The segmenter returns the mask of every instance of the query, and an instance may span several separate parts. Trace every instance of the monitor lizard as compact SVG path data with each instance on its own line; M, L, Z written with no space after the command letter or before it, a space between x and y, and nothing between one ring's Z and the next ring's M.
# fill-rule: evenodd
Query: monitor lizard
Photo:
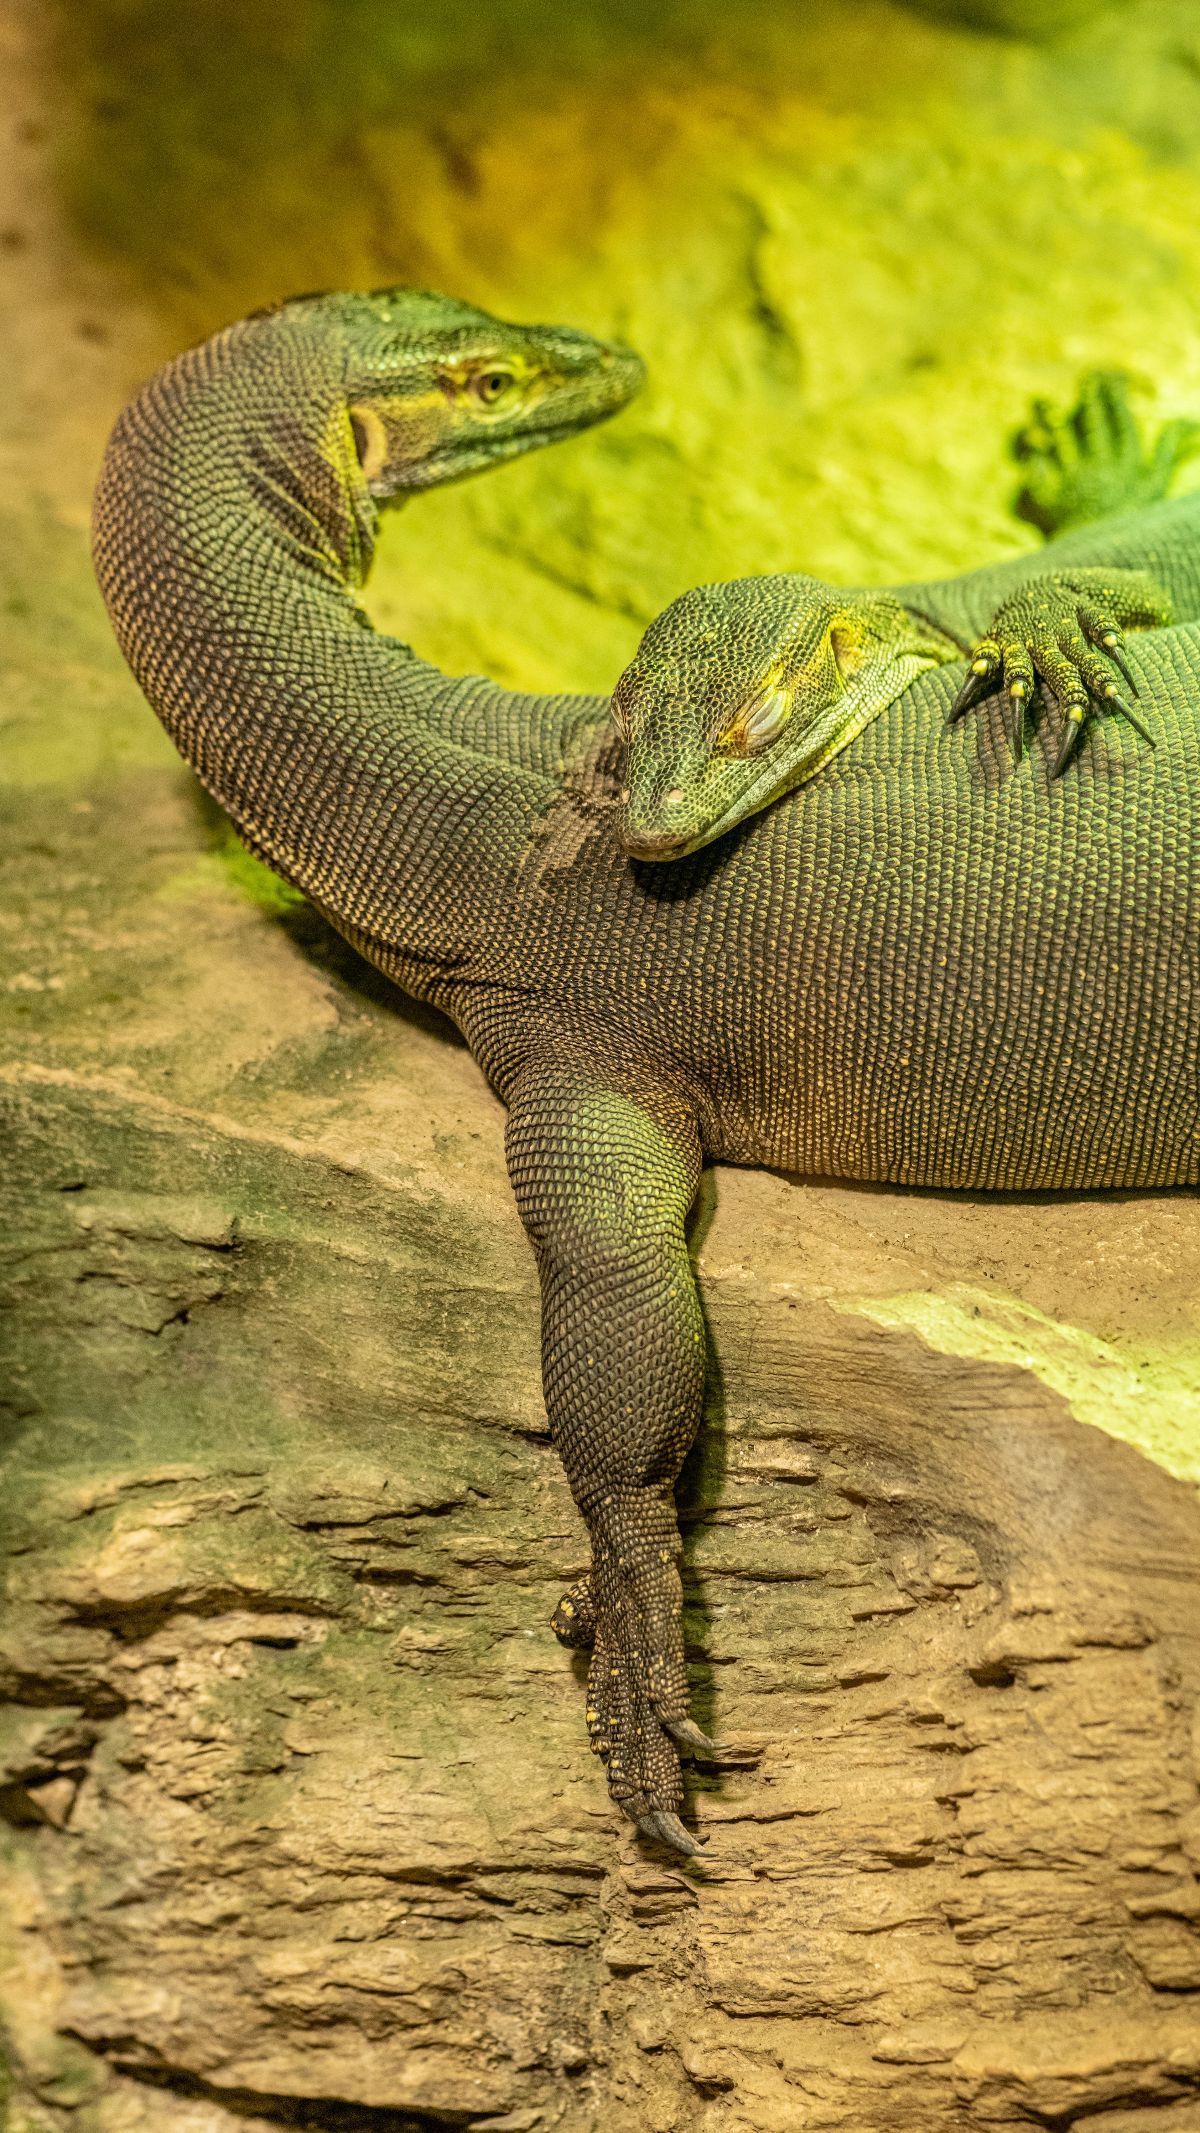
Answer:
M1181 461L1199 448L1200 425L1183 419L1165 425L1151 451L1143 446L1123 376L1099 371L1084 380L1078 405L1061 417L1040 399L1013 442L1025 474L1017 510L1054 538L1044 550L942 581L875 590L837 588L802 573L779 573L698 587L681 595L654 620L612 694L613 719L627 747L622 824L626 851L645 860L671 860L698 849L815 775L929 665L970 660L949 715L958 718L990 694L1003 693L1012 751L1019 758L1036 692L1050 698L1060 720L1053 774L1062 774L1096 713L1120 714L1153 746L1124 653L1124 631L1200 618L1200 492L1163 503Z
M118 640L152 707L245 841L398 985L451 1017L506 1106L509 1176L540 1269L544 1385L549 1425L591 1541L591 1576L559 1605L559 1634L592 1645L586 1722L617 1802L642 1831L687 1854L680 1755L710 1752L689 1713L674 1484L700 1415L707 1347L685 1228L705 1157L799 1173L973 1190L1167 1185L1200 1179L1200 629L1182 627L1129 638L1126 657L1155 751L1115 720L1056 785L1037 745L1013 768L948 713L964 667L930 665L800 791L670 868L630 861L621 843L623 751L603 698L533 696L442 673L369 625L356 596L371 563L380 500L487 463L485 409L497 458L615 408L637 384L637 360L576 335L503 327L441 300L395 293L303 300L240 323L161 369L117 419L95 494L95 564Z

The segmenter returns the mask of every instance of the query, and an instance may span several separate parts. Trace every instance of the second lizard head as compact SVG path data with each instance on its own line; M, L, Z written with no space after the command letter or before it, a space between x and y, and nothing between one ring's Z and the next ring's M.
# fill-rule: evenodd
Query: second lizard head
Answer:
M800 574L779 574L702 586L679 597L652 623L613 694L612 714L627 750L621 833L628 852L639 858L669 861L705 845L816 773L904 690L920 671L955 654L887 593L846 592Z

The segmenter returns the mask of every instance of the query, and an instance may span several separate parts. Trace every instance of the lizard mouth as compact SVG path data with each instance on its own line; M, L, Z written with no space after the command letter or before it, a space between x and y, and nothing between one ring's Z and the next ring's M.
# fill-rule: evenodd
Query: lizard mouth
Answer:
M404 489L439 485L454 478L491 468L503 462L578 434L581 426L577 421L562 419L525 427L504 438L496 435L465 436L442 445L407 467Z
M661 863L684 857L714 841L734 828L748 816L765 809L786 792L793 779L793 769L774 766L747 785L719 814L700 826L675 830L662 825L623 825L622 840L626 853L633 858Z
M700 826L673 830L660 822L622 825L622 843L630 857L662 863L679 859L719 839L748 818L772 807L777 801L812 778L837 755L870 723L881 706L867 699L852 713L845 713L821 739L809 736L809 753L793 753L784 760L764 764L758 776L749 781L721 810Z

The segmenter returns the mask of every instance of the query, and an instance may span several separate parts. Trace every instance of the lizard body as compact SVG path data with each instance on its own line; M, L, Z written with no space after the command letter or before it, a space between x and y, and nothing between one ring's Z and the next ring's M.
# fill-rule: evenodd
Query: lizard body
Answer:
M804 789L669 869L629 862L621 841L623 750L601 699L532 697L440 673L367 625L353 597L369 566L378 487L426 484L395 399L410 325L402 297L296 305L233 329L158 373L116 424L96 495L97 571L122 648L156 711L246 840L399 985L450 1014L507 1106L509 1174L540 1267L546 1411L593 1546L591 1579L559 1609L560 1634L593 1644L587 1721L617 1801L645 1830L686 1851L678 1752L706 1746L688 1715L673 1484L699 1419L706 1346L684 1227L705 1156L825 1175L972 1189L1166 1185L1200 1180L1200 629L1179 627L1130 642L1129 660L1159 744L1153 753L1114 720L1056 787L1039 748L1003 768L970 728L945 720L962 668L929 668ZM576 346L587 420L628 396L633 372Z

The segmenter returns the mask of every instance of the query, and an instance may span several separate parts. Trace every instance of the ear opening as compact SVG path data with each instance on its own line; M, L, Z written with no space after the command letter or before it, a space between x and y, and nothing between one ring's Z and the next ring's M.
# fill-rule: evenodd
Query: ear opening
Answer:
M356 452L364 477L369 484L381 474L386 464L388 452L387 432L384 422L376 410L363 403L350 406L349 413Z
M867 648L860 634L847 620L837 620L829 628L829 643L837 669L843 681L848 680L858 673L866 661Z

